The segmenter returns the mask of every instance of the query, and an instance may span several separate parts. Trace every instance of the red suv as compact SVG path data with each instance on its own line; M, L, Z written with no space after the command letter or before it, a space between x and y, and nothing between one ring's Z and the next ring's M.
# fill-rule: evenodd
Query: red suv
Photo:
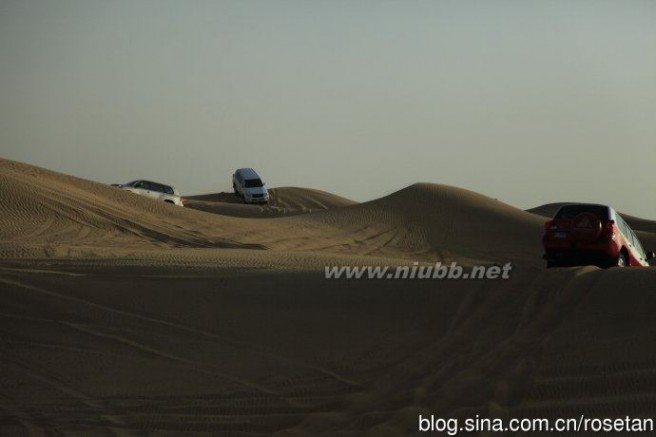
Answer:
M553 218L545 223L545 232L543 237L544 257L547 261L547 268L562 266L593 264L601 267L620 266L649 266L648 260L654 258L654 252L645 253L638 238L633 231L617 212L609 206L594 204L569 204L563 206L558 210Z

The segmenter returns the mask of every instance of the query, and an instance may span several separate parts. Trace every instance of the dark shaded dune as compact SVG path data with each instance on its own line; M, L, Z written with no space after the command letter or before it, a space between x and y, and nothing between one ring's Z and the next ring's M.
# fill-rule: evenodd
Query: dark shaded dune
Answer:
M297 428L298 434L331 435L325 429L345 431L345 435L411 435L416 432L418 414L465 418L479 417L524 418L578 418L583 414L590 418L651 417L656 405L656 353L650 345L656 328L653 312L656 308L656 295L649 292L656 279L656 269L617 269L602 271L595 268L576 268L537 272L501 287L494 284L462 287L457 293L462 284L444 284L436 300L424 303L434 309L436 320L429 335L409 353L376 377L369 390L351 396L350 409L341 415L309 417Z
M408 282L324 281L312 272L244 272L194 276L184 270L150 270L150 276L110 267L78 276L56 274L35 276L15 271L2 273L3 298L13 311L4 326L0 352L11 357L0 365L5 376L4 399L36 429L51 429L97 435L115 426L125 432L155 434L203 432L218 435L344 436L415 435L418 414L438 414L442 417L580 417L615 417L647 415L656 407L656 353L651 346L655 327L656 295L649 292L656 279L656 270L583 268L519 271L508 281L430 281ZM42 393L41 397L25 397L24 393ZM39 410L38 419L24 413ZM13 424L9 414L4 431Z
M507 413L514 417L579 417L584 414L588 417L652 417L656 407L656 351L653 347L653 338L656 333L656 320L653 315L656 308L656 295L653 291L656 283L656 269L612 269L594 273L595 280L587 287L577 288L574 292L580 296L578 304L568 309L567 315L545 341L522 400Z
M641 244L646 252L650 252L651 251L656 252L656 233L641 231L636 231L636 234L640 240ZM649 261L651 265L656 265L656 258Z
M633 216L627 214L621 213L622 216L632 228L636 231L641 231L656 234L656 221L640 218Z

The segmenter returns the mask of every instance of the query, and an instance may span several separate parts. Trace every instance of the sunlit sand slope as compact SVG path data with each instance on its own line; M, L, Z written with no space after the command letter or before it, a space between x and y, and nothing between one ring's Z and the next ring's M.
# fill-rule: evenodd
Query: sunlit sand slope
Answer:
M313 190L281 189L277 195L282 207L297 210L302 206L313 213L272 218L235 217L176 207L111 187L7 160L0 162L0 238L0 253L6 257L73 256L119 256L126 250L165 248L247 248L263 250L297 251L386 257L431 262L439 260L480 260L500 262L510 259L537 259L540 251L541 218L473 192L443 185L417 184L383 198L362 204L355 204L335 196ZM225 203L231 207L246 208L262 208L257 206Z

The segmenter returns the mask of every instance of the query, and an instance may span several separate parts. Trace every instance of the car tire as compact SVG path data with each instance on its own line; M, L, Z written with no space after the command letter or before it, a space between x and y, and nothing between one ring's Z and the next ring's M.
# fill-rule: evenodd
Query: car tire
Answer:
M621 251L614 263L614 266L619 267L627 267L628 264L626 255L625 254L623 251Z

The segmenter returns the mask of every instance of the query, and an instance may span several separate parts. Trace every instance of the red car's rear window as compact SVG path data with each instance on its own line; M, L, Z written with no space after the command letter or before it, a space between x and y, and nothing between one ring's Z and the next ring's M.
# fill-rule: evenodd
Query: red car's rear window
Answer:
M572 219L578 215L582 213L591 213L597 216L600 220L605 221L610 219L609 213L609 209L607 207L599 205L568 205L562 207L557 213L554 219Z

